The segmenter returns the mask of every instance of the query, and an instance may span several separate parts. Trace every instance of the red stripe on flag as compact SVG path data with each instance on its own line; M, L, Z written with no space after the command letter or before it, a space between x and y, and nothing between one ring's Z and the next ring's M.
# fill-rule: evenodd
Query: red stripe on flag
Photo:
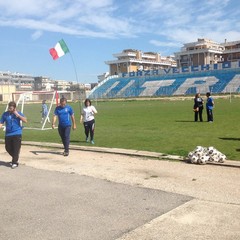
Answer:
M58 59L59 57L56 50L54 49L56 48L51 48L49 51L54 60Z

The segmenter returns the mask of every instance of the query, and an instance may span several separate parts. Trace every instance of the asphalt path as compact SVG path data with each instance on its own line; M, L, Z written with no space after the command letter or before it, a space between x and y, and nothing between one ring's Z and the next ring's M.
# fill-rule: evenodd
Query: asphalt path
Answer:
M212 164L200 165L188 164L175 156L166 156L172 160L158 161L162 154L130 150L93 147L71 146L70 154L67 158L62 155L62 144L56 144L27 142L22 145L20 157L20 166L16 169L11 169L9 163L11 159L4 149L4 145L0 143L0 240L63 240L67 239L80 240L90 239L107 240L172 240L192 239L203 240L240 240L240 161L227 161L223 164Z
M16 169L11 169L7 162L0 161L0 217L1 221L0 228L0 239L5 240L28 240L57 239L106 240L115 239L132 230L169 211L192 199L193 198L181 195L152 189L115 183L109 181L81 175L36 169L31 167L21 166Z

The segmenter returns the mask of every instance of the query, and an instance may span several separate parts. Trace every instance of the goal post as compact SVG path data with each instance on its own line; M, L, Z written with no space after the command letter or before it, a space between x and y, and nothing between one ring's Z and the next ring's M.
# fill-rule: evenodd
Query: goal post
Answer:
M50 123L49 116L52 111L52 108L54 101L56 98L56 91L54 91L52 97L50 105L46 116L45 118L44 116L43 123L41 130L45 130L44 129L48 120L48 123ZM58 102L56 99L56 104Z
M34 91L30 92L20 92L12 93L12 100L16 102L17 108L20 111L27 117L28 121L27 125L23 128L27 129L42 130L47 130L52 129L50 121L53 115L54 109L54 104L56 103L56 99L57 91ZM43 111L44 109L44 113L43 115ZM44 106L42 105L45 104Z

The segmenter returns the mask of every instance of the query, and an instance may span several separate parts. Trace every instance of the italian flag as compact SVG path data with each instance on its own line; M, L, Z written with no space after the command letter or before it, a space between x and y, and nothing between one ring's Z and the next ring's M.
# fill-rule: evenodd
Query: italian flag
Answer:
M49 51L54 60L55 60L61 57L67 53L69 52L69 50L66 44L63 39L59 41L55 46L55 47L50 49Z

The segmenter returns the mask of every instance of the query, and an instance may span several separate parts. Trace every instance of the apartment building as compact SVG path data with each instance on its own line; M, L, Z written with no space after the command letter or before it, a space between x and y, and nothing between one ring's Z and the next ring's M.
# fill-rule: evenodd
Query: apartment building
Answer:
M233 62L234 61L240 61L240 41L229 42L228 43L226 39L224 43L218 43L214 41L204 38L199 38L196 42L186 43L182 47L180 52L175 52L175 57L178 67L192 66L196 66L210 64L214 64L229 61Z
M139 50L130 49L126 49L121 52L122 53L117 53L113 54L113 56L118 59L106 61L105 62L108 66L109 64L109 74L112 75L116 75L123 72L127 72L125 73L141 70L153 70L167 68L171 67L175 67L177 66L176 62L173 57L168 56L166 57L161 56L159 53L149 52L143 52Z
M35 91L48 91L55 90L56 86L55 85L55 81L51 79L48 77L41 76L39 77L35 77L34 88Z
M238 41L227 42L227 40L226 38L224 43L222 43L222 47L223 45L225 49L222 55L222 56L225 62L226 61L239 61L240 59L240 40Z
M65 80L56 80L55 82L56 90L62 90L66 91L70 89L71 83Z
M26 74L18 73L12 73L8 71L6 72L0 71L0 84L11 85L15 85L16 87L16 91L29 91L33 90L34 86L34 77Z
M178 67L191 66L195 66L208 64L212 64L220 62L224 60L222 55L225 48L221 44L208 39L202 38L204 39L198 39L198 41L197 42L185 43L180 52L176 52L175 54L175 58L177 62Z

